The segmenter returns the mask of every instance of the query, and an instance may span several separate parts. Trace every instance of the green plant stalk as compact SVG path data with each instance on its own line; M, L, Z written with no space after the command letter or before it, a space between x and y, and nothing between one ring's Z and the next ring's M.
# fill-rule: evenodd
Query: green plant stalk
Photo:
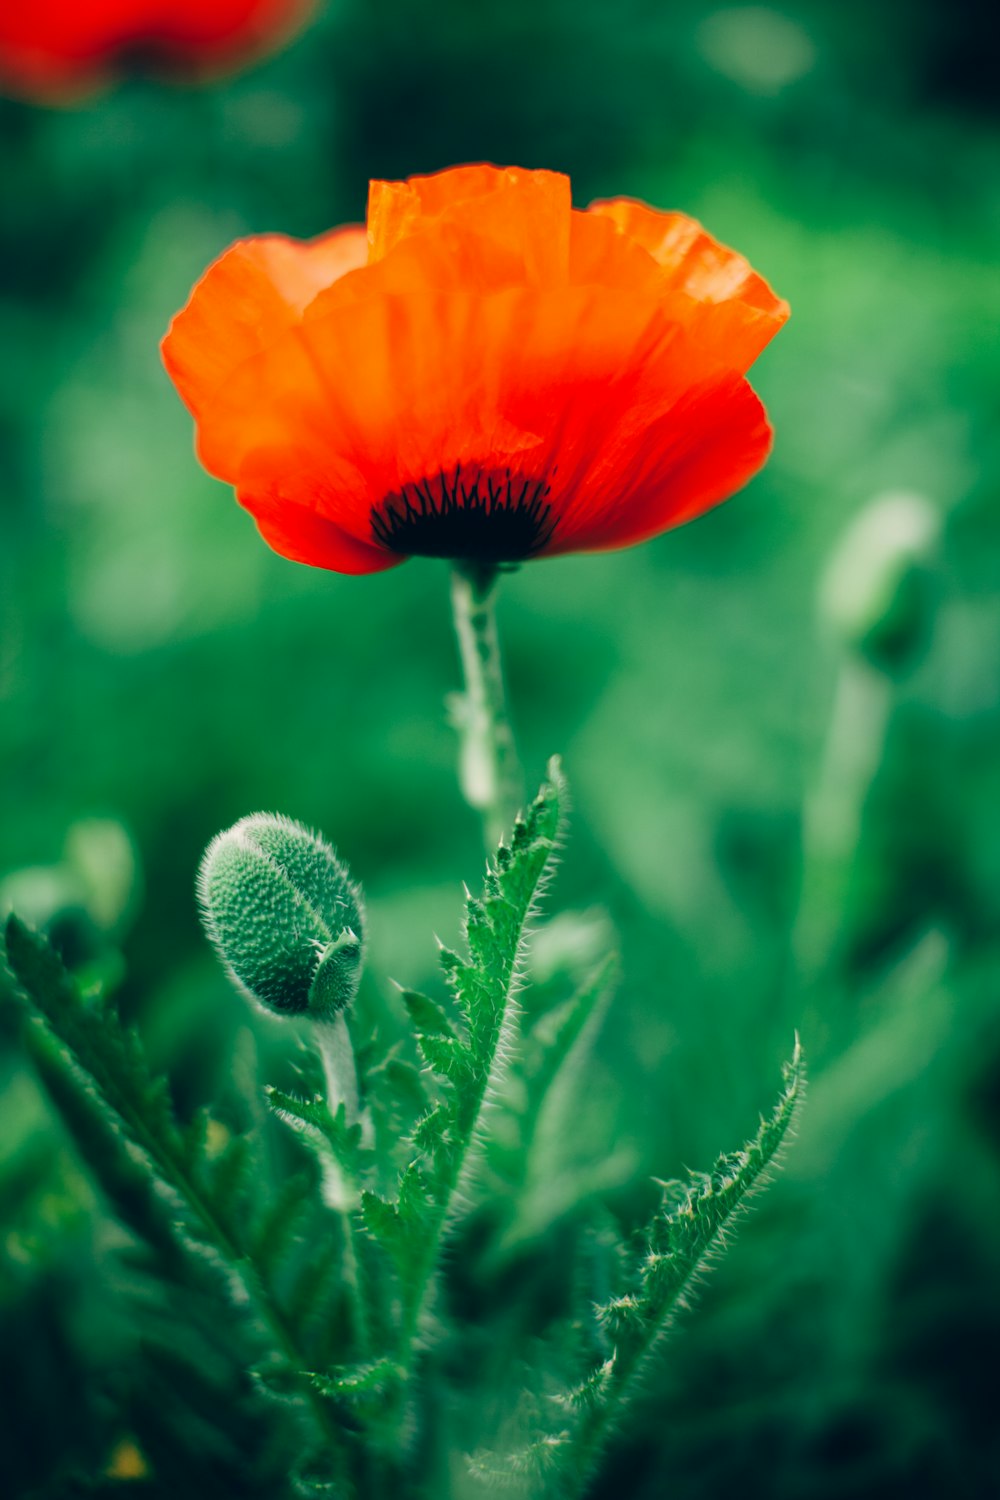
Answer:
M413 1371L421 1323L433 1290L442 1247L454 1212L455 1200L469 1173L475 1147L484 1134L483 1121L486 1106L504 1070L510 1049L509 1043L516 1019L516 1006L512 998L516 975L516 954L512 954L500 977L502 991L497 997L488 1050L484 1050L475 1093L468 1101L462 1113L460 1138L450 1155L446 1174L435 1182L436 1207L414 1280L405 1299L400 1329L398 1361L405 1380ZM532 892L520 917L520 932L535 899L545 866L536 875Z
M452 571L451 599L465 687L464 693L454 700L456 727L460 735L459 778L464 799L482 816L485 842L489 853L509 834L515 817L523 803L524 783L507 707L495 610L498 572L493 568L456 565Z
M498 1029L489 1069L484 1078L474 1105L471 1121L459 1148L454 1154L453 1162L446 1181L441 1185L439 1203L420 1265L418 1278L404 1311L401 1333L400 1366L407 1375L412 1372L416 1351L416 1340L433 1287L442 1244L451 1219L454 1200L468 1168L473 1147L481 1135L485 1104L498 1080L507 1050L505 1044L513 1020L509 999L501 1024Z
M326 1090L326 1106L334 1116L342 1104L348 1125L358 1120L360 1101L355 1056L345 1016L341 1013L330 1019L314 1023L314 1032L323 1067ZM360 1354L364 1358L369 1352L369 1326L361 1280L361 1264L357 1243L357 1231L355 1221L356 1191L338 1164L330 1160L324 1174L324 1195L330 1205L340 1216L344 1232L345 1278L349 1293Z
M792 946L801 980L811 980L821 971L837 938L837 922L843 915L854 855L861 835L865 802L883 759L893 696L892 679L852 652L842 662L818 778L804 808L803 861L799 905L792 936Z
M359 1093L354 1053L345 1017L341 1012L329 1020L314 1021L314 1033L322 1061L326 1088L326 1103L331 1114L335 1115L342 1103L348 1124L357 1121L359 1110Z

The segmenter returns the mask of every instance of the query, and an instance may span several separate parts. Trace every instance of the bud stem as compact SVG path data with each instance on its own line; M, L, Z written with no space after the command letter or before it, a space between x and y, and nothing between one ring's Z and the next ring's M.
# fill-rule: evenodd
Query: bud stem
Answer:
M465 686L464 694L457 700L456 725L461 738L459 762L460 787L468 804L482 814L485 842L490 853L510 831L515 817L523 802L523 779L507 709L495 610L497 569L455 565L452 575L451 598Z
M358 1117L359 1095L356 1069L353 1048L344 1014L337 1014L333 1019L314 1022L314 1032L322 1060L326 1087L326 1103L331 1114L335 1115L342 1103L348 1125L354 1123Z
M314 1022L314 1035L323 1065L327 1108L331 1115L336 1116L342 1104L347 1126L354 1124L358 1120L359 1096L355 1058L346 1020L343 1014L337 1014L333 1019ZM351 1286L359 1333L365 1331L358 1281L358 1268L351 1214L356 1204L356 1191L339 1164L331 1160L325 1166L323 1181L324 1199L328 1206L340 1212L344 1220L348 1281Z

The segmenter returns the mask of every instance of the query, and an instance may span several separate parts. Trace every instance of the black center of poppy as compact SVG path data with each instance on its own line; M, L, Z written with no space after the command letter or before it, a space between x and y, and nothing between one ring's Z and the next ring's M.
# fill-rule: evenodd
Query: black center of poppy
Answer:
M450 478L443 473L434 478L405 485L400 493L392 494L370 512L373 536L379 544L399 554L494 564L523 561L543 550L552 537L555 524L547 497L551 488L545 479L530 479L507 470L497 472L477 471L464 476L459 465Z

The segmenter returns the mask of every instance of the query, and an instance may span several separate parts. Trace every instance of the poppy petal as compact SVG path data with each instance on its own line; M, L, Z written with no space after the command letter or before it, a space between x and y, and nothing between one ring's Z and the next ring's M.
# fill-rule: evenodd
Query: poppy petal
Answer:
M261 536L274 551L289 560L348 574L363 574L388 569L408 560L403 556L360 541L345 532L341 527L308 507L293 502L276 487L269 491L237 491L238 502L253 516Z
M330 312L318 298L300 323L260 356L241 365L201 424L199 448L209 467L228 461L225 475L251 494L282 495L290 505L325 516L363 544L373 542L372 518L386 498L455 471L511 474L548 485L559 550L613 509L632 469L644 473L648 431L656 430L660 449L673 441L677 466L692 467L683 436L692 411L685 402L692 388L720 378L716 367L654 303L595 286L547 292L522 288L487 295L429 292L419 297L366 298Z
M742 374L789 312L745 261L682 215L664 215L623 200L572 211L568 180L558 174L475 166L401 184L373 184L367 227L302 246L274 236L236 246L203 279L165 341L166 364L197 421L197 450L209 471L229 480L271 544L284 555L341 571L374 571L414 554L507 561L553 552L627 545L698 514L737 490L765 461L771 440L766 415Z
M699 222L681 213L662 213L634 200L618 199L591 203L588 214L611 221L626 240L646 251L662 270L666 287L686 295L702 313L704 324L710 321L720 346L726 349L730 366L745 371L788 318L790 309L743 257L714 239ZM621 274L628 275L632 261L620 260Z
M655 420L638 430L626 419L617 433L607 433L599 471L592 473L587 506L563 518L549 552L604 550L633 545L699 516L739 491L763 466L771 449L772 434L762 403L745 380L731 372L685 392Z
M202 417L242 363L258 355L288 330L318 293L345 274L366 264L367 244L363 228L348 226L306 243L277 235L261 236L237 242L212 265L196 285L185 308L175 316L161 346L165 366L186 405L196 418Z
M372 263L382 260L396 245L416 234L448 239L463 230L494 244L497 254L515 258L528 282L550 280L566 273L571 195L569 179L560 173L483 165L458 168L426 177L417 177L401 183L377 181L370 183L367 228Z

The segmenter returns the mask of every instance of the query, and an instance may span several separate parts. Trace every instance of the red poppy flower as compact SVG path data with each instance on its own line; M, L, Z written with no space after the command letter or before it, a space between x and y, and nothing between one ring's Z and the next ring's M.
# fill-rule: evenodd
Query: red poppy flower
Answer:
M0 81L16 93L57 97L82 92L135 59L154 69L193 74L213 70L269 48L289 32L307 7L298 0L0 0Z
M572 211L569 179L553 172L468 166L401 183L371 183L366 230L350 226L307 243L269 235L238 242L207 271L163 342L165 366L197 422L197 452L208 471L231 483L270 546L290 559L353 574L388 568L415 554L490 565L548 554L629 546L699 514L744 485L766 460L772 438L766 414L743 374L788 316L788 308L747 263L687 217L619 199Z

